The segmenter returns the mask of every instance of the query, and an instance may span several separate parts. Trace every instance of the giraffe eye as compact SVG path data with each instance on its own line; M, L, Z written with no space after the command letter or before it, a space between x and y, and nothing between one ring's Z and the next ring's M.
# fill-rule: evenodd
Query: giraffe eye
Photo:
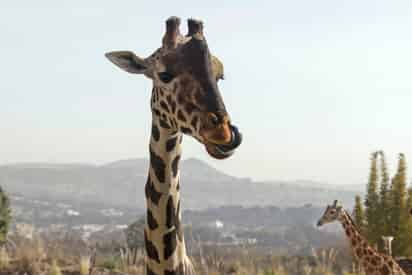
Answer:
M168 83L172 81L174 77L175 76L167 72L161 72L157 74L159 75L158 76L161 81L165 83Z

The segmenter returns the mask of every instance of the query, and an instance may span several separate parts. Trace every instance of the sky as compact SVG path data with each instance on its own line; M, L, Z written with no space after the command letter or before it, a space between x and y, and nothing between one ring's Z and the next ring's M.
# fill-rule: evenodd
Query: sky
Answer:
M210 158L202 146L188 136L184 140L184 158L198 158L229 174L260 180L290 180L305 179L337 184L359 184L367 181L370 154L375 150L385 150L393 174L399 151L412 159L412 128L409 123L412 116L412 1L332 1L328 0L254 1L117 1L93 0L29 1L15 0L1 2L0 8L0 164L20 162L84 162L100 164L120 159L148 157L149 132L151 123L149 106L151 81L141 76L128 74L116 68L104 58L104 53L113 50L132 50L142 57L148 56L161 45L165 19L172 15L181 16L182 22L191 17L204 20L206 37L211 51L224 62L226 79L219 84L227 108L233 121L244 135L244 142L231 158L221 161ZM182 33L188 29L182 24Z

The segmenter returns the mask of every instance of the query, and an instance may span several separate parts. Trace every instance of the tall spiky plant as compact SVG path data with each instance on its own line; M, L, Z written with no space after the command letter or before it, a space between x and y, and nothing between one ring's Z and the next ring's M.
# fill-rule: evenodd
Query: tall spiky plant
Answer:
M378 177L377 162L378 152L374 152L371 156L371 161L370 172L368 181L367 186L367 190L365 202L365 212L367 227L367 237L371 244L375 245L379 242L380 238L380 232L379 224L380 226L379 217L379 205L378 182Z
M7 235L9 228L11 220L11 215L10 202L8 197L1 187L0 188L0 245L4 244L7 240Z
M386 236L390 235L391 231L390 208L391 203L390 199L391 199L389 187L390 182L390 178L389 174L385 155L383 151L379 151L380 161L380 190L379 194L380 198L379 197L380 221L380 225L379 225L382 236Z
M392 181L391 188L391 196L390 221L391 228L392 234L397 240L393 246L393 254L396 256L404 254L403 241L404 237L406 233L405 230L405 221L404 217L407 210L406 207L406 190L407 182L406 169L407 169L405 156L401 153L399 155L397 171Z

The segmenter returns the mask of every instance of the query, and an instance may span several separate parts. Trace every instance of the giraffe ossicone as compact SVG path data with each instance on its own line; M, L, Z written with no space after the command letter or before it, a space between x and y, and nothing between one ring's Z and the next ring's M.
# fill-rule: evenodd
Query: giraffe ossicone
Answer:
M162 40L162 46L147 58L141 58L130 51L114 51L106 53L106 57L113 63L127 72L134 74L142 74L152 80L153 84L151 100L152 120L150 144L150 167L145 189L147 212L146 217L145 236L147 274L165 275L180 274L194 274L194 270L190 260L187 256L181 222L180 185L179 174L179 162L181 158L181 146L183 135L191 136L203 144L209 155L217 159L224 159L230 157L242 142L242 137L237 127L233 125L227 111L218 87L218 81L223 79L224 71L222 62L210 53L203 31L203 22L193 19L188 19L188 32L186 36L181 35L179 28L181 20L177 17L170 17L166 22L166 30Z
M357 228L349 213L335 200L333 204L327 206L324 213L317 224L319 226L336 221L340 222L349 241L352 251L353 256L362 266L366 275L406 275L405 273L395 260L389 255L382 254L372 247L368 242L361 234Z

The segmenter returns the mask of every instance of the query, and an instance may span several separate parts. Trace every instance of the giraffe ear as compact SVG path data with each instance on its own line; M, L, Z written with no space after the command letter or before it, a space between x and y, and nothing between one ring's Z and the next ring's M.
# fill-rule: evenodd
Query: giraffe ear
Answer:
M105 54L105 55L109 60L120 68L130 73L138 74L142 74L146 73L148 67L145 60L136 56L133 52L127 51L113 51Z

